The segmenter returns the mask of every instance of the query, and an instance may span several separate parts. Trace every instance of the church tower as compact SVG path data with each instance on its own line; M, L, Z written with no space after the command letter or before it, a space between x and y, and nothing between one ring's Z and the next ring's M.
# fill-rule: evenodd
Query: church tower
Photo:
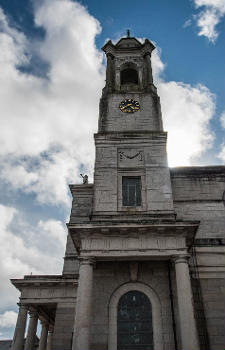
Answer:
M148 39L142 44L135 38L127 36L114 45L110 40L102 47L107 57L106 82L100 101L98 132L94 135L96 150L94 177L94 184L72 185L73 203L69 226L69 231L79 256L79 276L73 345L72 350L96 349L121 350L161 350L174 348L174 336L170 335L174 316L169 296L171 292L168 271L168 261L175 260L179 299L179 310L182 326L182 349L195 350L199 349L193 306L188 261L188 249L193 239L198 226L198 222L176 221L172 195L170 173L167 163L167 155L166 150L167 134L163 129L159 95L153 83L151 56L154 46ZM163 329L162 312L168 315L167 330ZM65 264L64 273L67 269Z
M224 350L224 333L225 311L224 297L225 279L225 167L187 167L170 169L167 164L167 134L163 129L160 101L152 76L151 56L154 46L148 39L142 43L128 33L128 37L120 39L116 44L109 41L102 47L107 59L106 82L100 101L98 131L94 136L96 153L93 183L88 183L88 175L83 175L83 183L70 185L73 200L68 229L68 236L62 275L26 276L22 279L13 279L12 282L21 293L12 350L51 350ZM38 320L41 320L41 333L38 346L36 335ZM29 325L25 333L28 311L29 315Z
M151 54L154 48L153 44L147 39L143 45L135 38L123 38L115 45L110 41L102 48L107 57L107 63L106 82L100 102L99 129L95 136L96 154L94 185L94 197L93 216L100 215L114 215L118 217L130 220L138 217L138 221L148 218L165 218L174 221L174 213L169 170L167 165L166 144L167 134L163 130L160 103L156 88L153 83L151 63Z

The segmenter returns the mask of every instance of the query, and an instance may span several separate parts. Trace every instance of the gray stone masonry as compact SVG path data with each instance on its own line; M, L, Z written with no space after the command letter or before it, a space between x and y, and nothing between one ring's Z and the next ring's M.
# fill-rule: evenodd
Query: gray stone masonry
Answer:
M216 167L187 167L171 169L171 180L174 204L177 215L177 218L185 220L200 220L201 222L196 238L225 238L225 208L223 198L223 194L225 190L225 167L214 166Z
M112 295L119 286L131 282L129 272L129 262L98 262L94 274L93 297L92 337L90 350L108 350L108 343L107 343L109 331L109 321L108 306ZM140 262L138 265L138 277L137 281L146 284L155 291L159 298L162 308L161 310L163 326L163 336L165 349L174 350L174 337L172 323L171 312L170 293L168 287L168 277L167 262L152 262Z
M143 199L141 211L150 212L173 212L172 195L169 170L167 166L166 153L166 133L161 132L155 133L119 133L95 134L96 150L96 157L94 183L94 197L93 212L112 212L117 215L121 207L122 176L142 176ZM142 158L136 161L132 160L128 166L126 159L132 151L133 156L141 152ZM120 155L124 156L125 160Z
M75 304L71 303L67 303L61 302L63 303L58 303L57 308L55 320L54 330L52 342L52 350L71 350L72 344L73 329L74 325L75 308Z
M102 127L104 132L121 131L162 131L158 115L158 105L159 101L155 95L151 95L144 93L139 93L134 93L110 94L108 98L107 112L106 116L103 121ZM126 99L132 99L140 103L140 108L137 112L133 113L125 113L120 110L119 106L121 102Z
M225 281L224 277L219 279L201 279L201 285L203 301L208 332L209 336L210 350L224 350L225 338L225 333L224 329L225 321Z

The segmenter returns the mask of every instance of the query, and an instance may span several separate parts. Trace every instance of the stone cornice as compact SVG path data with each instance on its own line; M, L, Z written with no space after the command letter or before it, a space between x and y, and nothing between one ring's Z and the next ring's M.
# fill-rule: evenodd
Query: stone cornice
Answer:
M23 287L29 287L33 286L38 287L53 287L65 285L70 285L68 284L74 285L78 283L78 275L73 275L73 277L69 277L57 275L58 276L52 275L44 275L46 276L38 275L30 275L28 276L24 276L24 278L20 279L12 279L10 280L13 285L18 289L21 291Z
M125 144L126 142L139 143L143 144L146 143L149 145L151 142L155 144L161 144L161 143L165 144L167 140L167 132L161 131L126 131L118 132L120 131L116 131L114 132L107 132L95 133L94 136L95 141L96 145L99 144L108 142L108 143L112 142L114 143L116 142Z
M78 252L80 252L81 247L83 239L108 239L117 237L119 239L133 239L138 240L142 237L152 237L154 240L158 238L160 240L165 238L166 239L170 237L180 238L183 237L186 241L186 247L188 248L192 246L194 241L195 235L197 231L199 225L198 221L185 221L177 222L179 221L171 223L163 223L141 224L130 223L118 224L118 223L106 225L102 224L68 224L68 228L75 246Z
M128 130L124 131L111 131L99 132L94 134L94 138L96 138L106 136L111 137L109 136L118 137L135 137L152 136L160 136L165 137L167 136L167 132L165 131L131 131ZM175 169L177 168L173 168L171 169Z
M95 184L69 184L69 186L71 193L76 192L89 193L87 194L92 193L94 185Z
M187 166L183 167L178 167L170 168L170 172L172 179L173 177L186 176L196 177L215 176L220 176L225 178L225 166Z
M125 52L142 51L140 52L144 55L147 54L151 54L151 53L155 48L155 46L147 39L145 39L145 41L143 44L140 42L134 37L123 37L125 38L121 38L115 45L110 39L102 48L102 49L106 54L110 53L110 54L114 55L118 52ZM126 40L132 41L137 45L127 47L120 44L127 41Z

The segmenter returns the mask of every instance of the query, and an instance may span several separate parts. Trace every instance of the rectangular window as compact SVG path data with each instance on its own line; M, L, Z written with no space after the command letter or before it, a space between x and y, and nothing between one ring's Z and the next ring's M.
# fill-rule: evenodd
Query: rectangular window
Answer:
M127 177L123 176L122 179L122 198L123 206L141 206L142 203L141 198L141 177Z

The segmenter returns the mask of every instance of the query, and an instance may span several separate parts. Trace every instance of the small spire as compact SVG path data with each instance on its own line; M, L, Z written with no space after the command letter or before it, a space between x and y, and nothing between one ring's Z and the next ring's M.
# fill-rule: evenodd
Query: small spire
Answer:
M130 30L128 28L127 33L127 38L131 37L130 36Z

